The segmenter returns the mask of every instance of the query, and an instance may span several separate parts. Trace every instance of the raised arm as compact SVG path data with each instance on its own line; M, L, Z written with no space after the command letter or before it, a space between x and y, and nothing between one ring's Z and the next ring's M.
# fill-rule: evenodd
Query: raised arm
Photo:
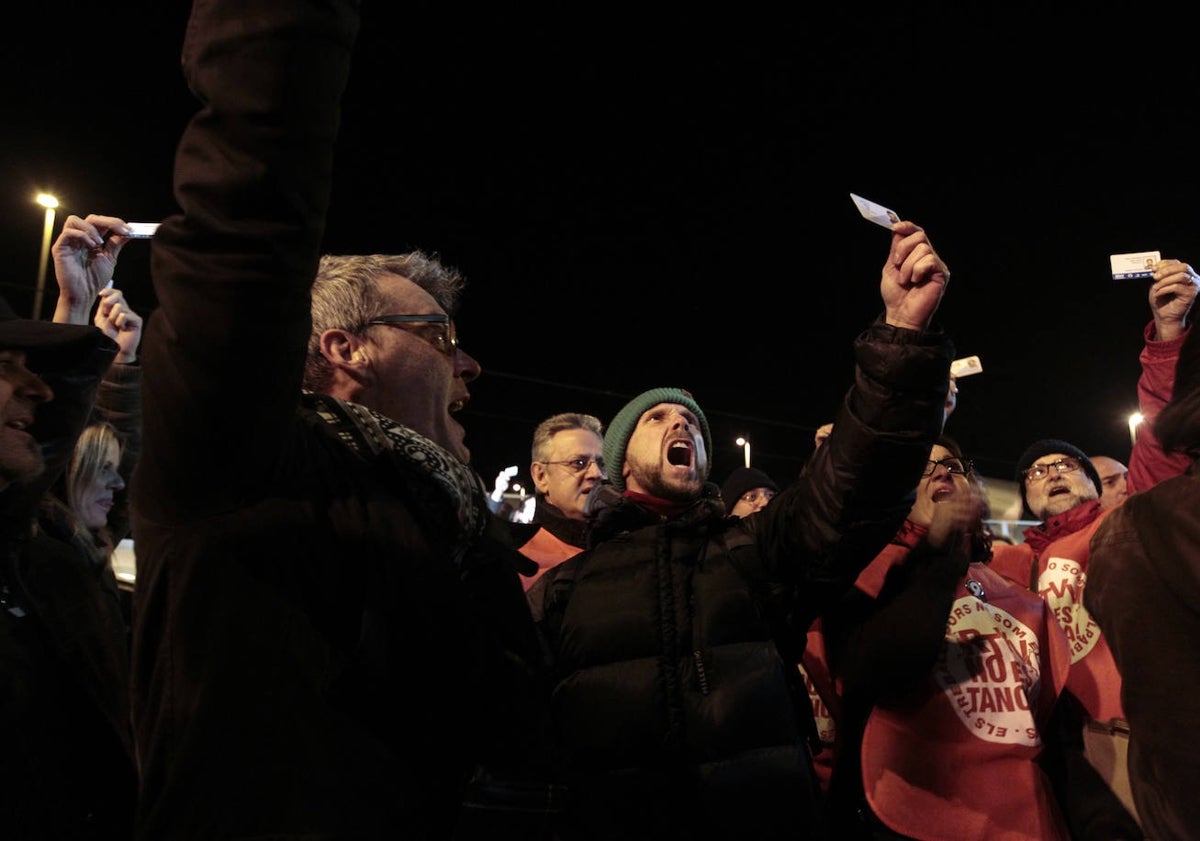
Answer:
M151 243L151 270L159 307L148 319L143 345L144 449L132 489L139 514L158 519L195 515L252 496L283 457L299 399L302 368L310 326L309 291L316 272L332 182L333 154L358 20L356 2L278 4L267 0L212 1L193 5L183 52L185 78L202 106L185 128L176 156L174 191L181 212L164 220Z
M1189 264L1173 259L1159 261L1155 268L1154 281L1149 290L1148 297L1153 319L1145 330L1145 344L1140 356L1142 369L1138 383L1139 410L1143 417L1130 458L1128 484L1129 493L1146 490L1161 481L1183 473L1192 462L1185 454L1164 452L1153 430L1153 421L1172 396L1175 379L1175 368L1183 340L1191 327L1194 305L1200 286L1200 278Z

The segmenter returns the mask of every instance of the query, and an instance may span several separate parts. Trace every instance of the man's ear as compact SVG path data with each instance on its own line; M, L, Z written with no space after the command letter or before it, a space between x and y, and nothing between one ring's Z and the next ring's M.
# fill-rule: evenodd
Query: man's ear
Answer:
M321 353L327 360L336 374L340 373L355 380L363 380L369 369L369 361L365 351L362 338L342 329L330 329L321 334L318 345Z
M530 474L536 490L540 492L544 493L548 484L547 469L541 462L531 462L530 469Z

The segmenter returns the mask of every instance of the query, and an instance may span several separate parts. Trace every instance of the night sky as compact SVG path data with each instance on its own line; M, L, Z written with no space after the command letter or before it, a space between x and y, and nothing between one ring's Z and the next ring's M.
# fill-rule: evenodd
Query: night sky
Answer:
M531 430L546 415L567 410L592 412L607 422L627 398L649 387L674 384L694 392L714 432L714 480L742 462L736 435L750 437L753 463L785 482L799 472L817 426L831 419L853 375L852 341L882 309L877 286L890 235L858 217L849 192L875 200L924 226L954 275L938 316L962 355L980 355L984 372L960 381L960 405L947 426L987 476L1010 479L1017 455L1037 437L1062 437L1089 451L1126 459L1149 281L1112 281L1108 254L1153 249L1200 266L1200 229L1196 202L1197 68L1184 21L1095 11L1084 17L1011 3L985 14L950 5L892 4L883 13L855 4L780 14L746 6L655 12L650 4L480 11L464 5L369 3L345 107L337 179L324 250L336 253L429 250L463 271L470 281L458 322L463 344L485 368L463 419L476 466L488 481L505 465L520 464L526 484ZM52 47L42 58L16 48L4 56L7 119L0 143L5 218L0 247L8 270L0 290L22 314L31 308L43 225L33 192L51 190L64 202L54 233L67 213L112 213L131 221L154 221L172 212L171 162L178 133L194 107L177 64L186 4L134 4L69 13L60 6L32 9L31 41ZM136 308L153 310L146 244L133 242L123 252L116 279Z

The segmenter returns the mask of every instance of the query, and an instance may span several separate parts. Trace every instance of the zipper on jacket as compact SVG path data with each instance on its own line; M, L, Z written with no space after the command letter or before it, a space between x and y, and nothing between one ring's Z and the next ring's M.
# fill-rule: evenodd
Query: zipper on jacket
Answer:
M709 685L702 657L702 652L699 650L694 650L693 655L693 660L696 667L700 690L703 696L709 694Z

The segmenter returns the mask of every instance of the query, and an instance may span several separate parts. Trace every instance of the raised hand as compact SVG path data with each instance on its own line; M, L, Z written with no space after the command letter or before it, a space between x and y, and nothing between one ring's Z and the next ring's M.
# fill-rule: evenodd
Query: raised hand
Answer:
M1154 320L1157 340L1173 340L1182 335L1187 326L1189 315L1200 288L1200 278L1190 265L1174 259L1160 260L1155 267L1153 276L1154 282L1150 288L1148 297Z
M122 235L129 232L126 222L118 217L89 214L85 219L72 214L65 220L63 229L51 249L59 294L53 320L61 323L86 324L98 296L112 279L119 253L128 239Z
M113 288L105 288L99 292L99 304L93 320L94 325L117 343L120 349L114 361L123 364L135 362L142 333L143 318L129 306L120 290Z
M881 292L885 307L885 318L888 324L909 329L923 330L928 326L939 304L950 277L949 269L937 254L923 229L909 220L894 223L891 251L882 271Z

